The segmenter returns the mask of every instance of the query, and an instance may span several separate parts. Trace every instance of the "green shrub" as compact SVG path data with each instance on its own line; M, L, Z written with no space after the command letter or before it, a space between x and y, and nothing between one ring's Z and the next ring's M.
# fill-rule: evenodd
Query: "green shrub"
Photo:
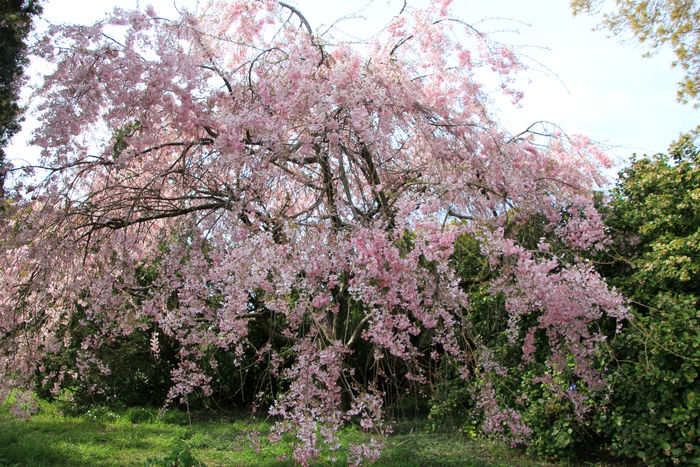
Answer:
M691 137L686 134L671 148L670 155L660 154L650 158L634 159L632 165L621 173L617 188L612 194L605 222L613 231L616 241L607 262L601 264L600 269L607 279L629 298L633 318L622 334L615 337L610 343L617 369L610 382L614 390L607 418L599 422L599 429L611 438L611 452L616 455L639 458L649 465L678 464L700 464L700 381L697 374L700 369L700 204L700 154Z
M205 464L197 460L191 452L189 447L183 440L175 440L171 446L171 452L166 456L162 458L148 458L146 462L146 467L203 467Z

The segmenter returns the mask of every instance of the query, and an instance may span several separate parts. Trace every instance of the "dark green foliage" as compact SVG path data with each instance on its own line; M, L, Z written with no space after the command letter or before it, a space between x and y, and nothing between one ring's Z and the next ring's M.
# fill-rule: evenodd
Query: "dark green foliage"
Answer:
M70 389L75 407L79 411L86 410L94 404L106 404L112 406L159 405L164 402L170 385L170 372L176 365L175 350L169 340L161 338L160 353L157 358L149 348L150 333L136 329L130 336L121 337L99 349L95 355L111 370L107 375L95 368L85 379L64 379L61 383L61 388ZM72 328L71 344L59 353L44 360L44 366L55 371L75 369L77 357L83 339L90 331L90 326L82 326L76 322ZM56 380L39 381L36 390L41 398L52 399L51 391Z
M128 146L127 139L135 135L135 134L141 127L141 120L136 120L126 125L122 128L115 131L114 136L115 141L113 145L113 158L116 160L127 147Z
M168 393L172 385L171 372L178 367L180 346L160 328L152 323L145 327L137 325L130 334L113 337L92 353L109 371L105 372L95 365L90 365L90 372L77 372L77 366L84 343L96 332L96 324L76 314L67 328L69 335L68 344L57 353L45 357L41 364L55 377L37 379L35 390L40 397L47 400L53 400L56 387L69 390L72 399L69 409L75 413L84 413L99 405L117 408L140 406L161 406L166 403ZM281 383L267 372L269 353L258 355L255 350L264 347L269 338L258 326L251 326L249 337L250 346L243 355L239 356L218 347L207 349L203 364L210 365L213 360L217 368L208 368L213 377L211 382L212 394L207 398L200 392L193 393L188 399L187 404L189 408L208 407L215 408L237 406L249 406L254 403L266 406L272 403ZM156 282L160 264L156 261L138 268L139 285L146 289ZM152 338L157 337L157 355L152 348ZM254 400L258 393L266 394L263 400ZM174 294L172 306L178 305ZM90 297L85 297L86 304Z
M8 143L10 139L20 128L21 110L17 103L19 89L17 83L27 62L25 51L26 47L25 40L31 28L32 17L41 13L40 0L1 0L0 5L0 200L4 198L4 184L6 167L4 148Z
M614 392L607 418L601 422L601 429L610 436L613 454L640 458L647 464L691 464L700 462L700 382L697 377L700 366L700 319L698 302L700 288L700 155L690 136L684 136L671 149L670 154L632 160L632 165L621 173L618 185L612 196L605 223L613 229L616 239L613 257L599 268L607 279L628 297L634 318L623 333L610 342L618 368L612 380Z
M60 383L61 389L68 389L72 395L71 410L75 413L85 413L97 405L120 408L138 406L162 406L172 385L171 373L178 365L177 353L179 349L174 340L159 332L159 354L154 356L150 344L154 329L141 330L136 328L130 335L116 338L113 342L104 344L94 355L111 370L106 374L93 367L86 378L78 379L64 378ZM231 352L218 349L210 352L209 357L218 363L211 384L213 392L208 398L199 393L191 394L187 404L192 408L202 407L217 408L243 407L256 403L266 406L272 403L281 383L267 373L268 355L259 356L251 349L238 358ZM43 365L52 371L75 370L77 357L83 338L91 332L89 326L82 326L76 322L72 329L71 344L60 352L44 360ZM40 398L53 400L52 389L57 380L53 378L48 380L38 380L35 389ZM258 349L263 346L268 337L254 326L251 330L251 339ZM265 393L263 400L255 400L255 394Z
M572 460L606 457L605 442L595 429L593 422L600 414L599 410L604 409L604 396L597 394L591 394L587 387L573 384L571 371L554 372L552 386L535 382L535 376L542 371L524 371L513 369L508 388L519 396L519 409L524 421L533 431L527 446L527 452L550 458L559 458ZM586 412L583 416L577 415L577 411L572 401L559 395L575 388L577 392L587 399L585 403ZM529 368L538 368L536 363L529 366Z

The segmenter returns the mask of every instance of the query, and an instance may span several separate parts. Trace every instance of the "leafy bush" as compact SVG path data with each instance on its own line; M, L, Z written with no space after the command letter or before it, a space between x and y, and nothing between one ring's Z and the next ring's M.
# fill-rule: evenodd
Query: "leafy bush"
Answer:
M171 446L171 452L166 456L162 458L148 458L146 464L147 467L203 467L205 464L197 460L191 452L189 447L183 440L175 440Z
M600 422L600 430L611 437L611 453L618 455L640 458L649 465L700 463L700 382L697 377L700 366L700 316L699 312L700 279L700 154L690 135L685 135L671 148L670 155L659 155L634 160L630 167L622 172L617 187L612 195L605 223L617 233L612 258L599 268L610 281L629 298L634 318L624 332L611 341L610 345L618 368L611 381L614 390L608 417Z
M45 399L53 399L59 389L69 389L74 409L80 411L96 404L118 407L158 405L164 403L170 384L170 373L176 365L175 350L166 340L161 338L161 353L156 357L150 349L150 337L153 331L134 330L131 335L118 337L100 349L97 356L102 365L91 367L91 371L78 376L77 367L80 363L80 352L83 340L90 332L89 326L81 326L77 318L71 328L70 344L56 354L47 355L43 360L43 367L49 371L50 377L37 377L36 391L39 396Z

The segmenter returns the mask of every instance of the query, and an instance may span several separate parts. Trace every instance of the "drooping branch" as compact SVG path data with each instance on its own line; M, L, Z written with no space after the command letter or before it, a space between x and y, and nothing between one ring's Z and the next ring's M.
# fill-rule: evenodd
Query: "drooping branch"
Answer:
M234 98L234 91L232 86L230 82L223 72L219 69L216 67L205 65L200 65L201 68L207 69L215 72L223 81L228 91L229 95L233 98Z
M294 14L298 17L307 30L309 36L313 42L318 48L320 52L321 57L317 66L321 66L325 60L325 54L324 50L322 46L318 41L314 41L314 37L313 30L307 19L305 17L298 9L282 1L277 1L281 6L290 10Z

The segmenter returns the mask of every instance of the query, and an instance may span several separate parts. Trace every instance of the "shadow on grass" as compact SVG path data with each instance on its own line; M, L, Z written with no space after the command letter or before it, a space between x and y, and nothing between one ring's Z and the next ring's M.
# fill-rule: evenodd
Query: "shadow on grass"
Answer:
M283 450L273 449L269 452L257 453L246 445L236 445L235 440L250 430L266 432L266 423L243 419L232 414L212 416L206 413L192 414L192 426L184 413L173 411L158 419L149 415L150 411L130 409L119 415L108 412L92 418L58 415L53 411L41 411L26 421L17 419L5 411L0 412L0 467L15 466L144 466L148 458L161 458L172 450L173 441L183 440L196 456L210 467L229 465L293 465L288 462L278 462L274 460Z
M0 465L44 466L53 465L73 465L80 460L75 451L75 445L72 441L84 431L84 423L36 422L24 422L2 417L0 424ZM80 465L89 465L90 461L86 458Z
M130 465L143 465L145 458L142 453L160 453L163 449L162 437L169 434L167 427L149 426L147 430L125 425L106 424L67 417L51 417L44 415L34 417L28 422L15 419L3 413L0 417L0 466L69 466Z

